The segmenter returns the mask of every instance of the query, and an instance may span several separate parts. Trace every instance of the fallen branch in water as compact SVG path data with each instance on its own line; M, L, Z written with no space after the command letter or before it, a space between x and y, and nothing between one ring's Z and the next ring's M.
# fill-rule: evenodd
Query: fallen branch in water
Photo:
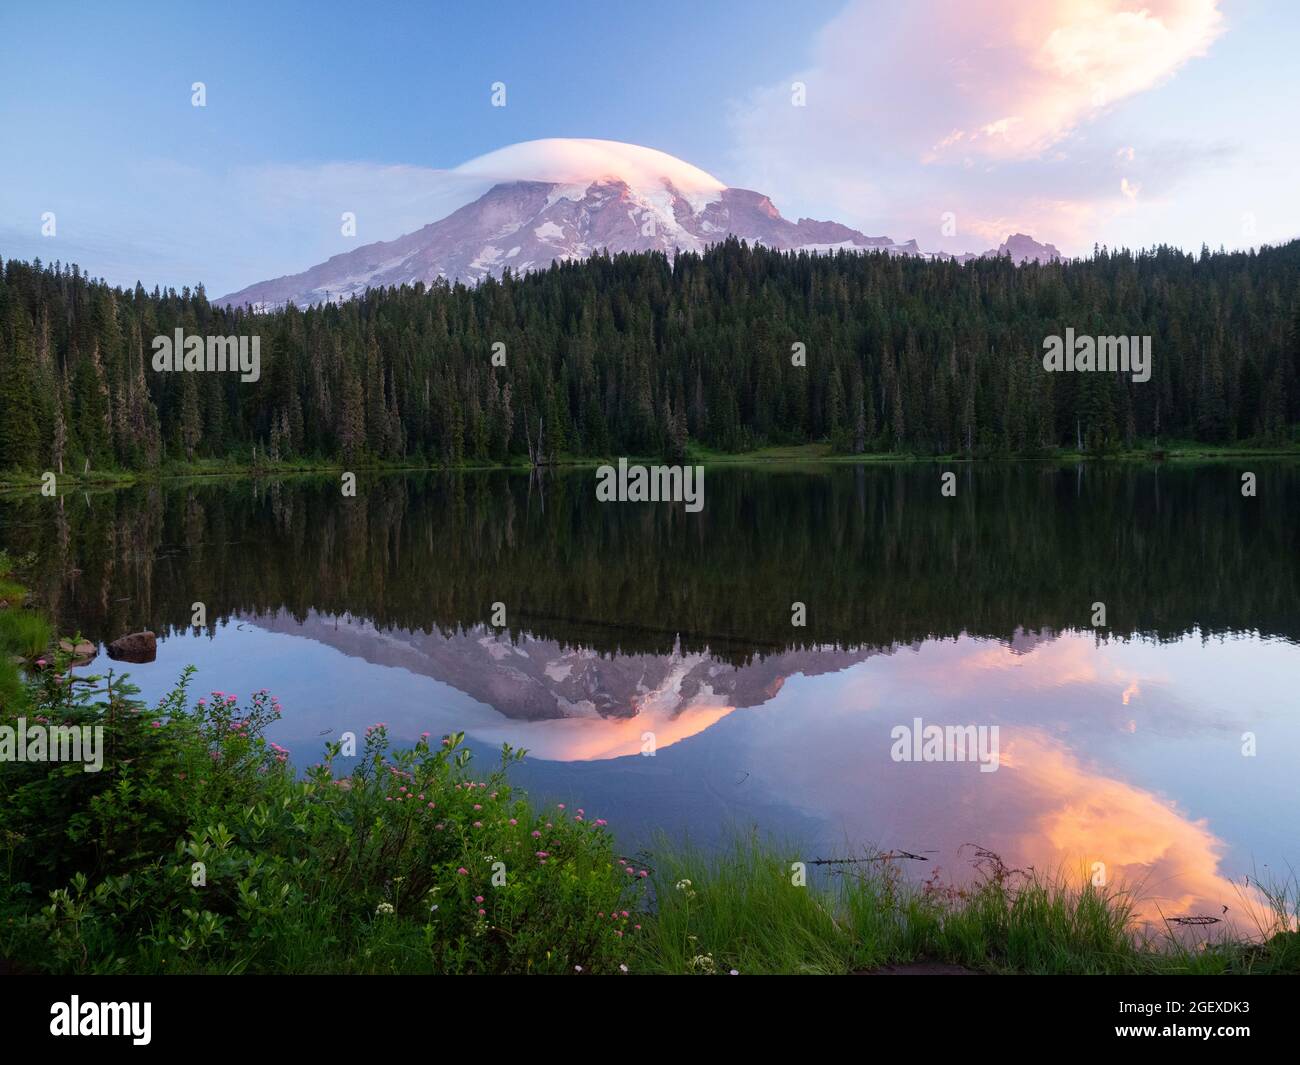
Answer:
M854 864L897 859L904 859L920 861L930 861L926 857L905 851L899 851L861 858L827 859L813 859L807 864L816 865L847 864Z

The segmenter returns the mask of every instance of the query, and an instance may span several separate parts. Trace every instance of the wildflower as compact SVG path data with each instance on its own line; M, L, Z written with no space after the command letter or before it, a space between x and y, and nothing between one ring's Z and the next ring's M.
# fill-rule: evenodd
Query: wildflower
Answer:
M558 809L563 810L566 808L565 804L561 803L560 804L556 804L558 805Z
M531 837L536 839L541 837L541 833L540 830L535 830L531 833Z
M583 967L579 965L575 965L574 968L576 972L580 973L583 971Z
M627 964L620 964L619 968L621 972L626 973L629 971Z
M477 812L482 810L482 804L473 804L473 810Z
M517 819L511 818L508 823L512 826L516 826L518 823Z
M464 867L459 867L457 870L458 875L467 876L469 871Z
M735 969L731 969L729 973L729 975L736 976L734 975L739 975L739 971Z
M394 907L391 903L385 902L380 902L376 908L376 915L391 915L395 912Z
M482 828L484 824L480 821L476 821L472 823L474 828Z

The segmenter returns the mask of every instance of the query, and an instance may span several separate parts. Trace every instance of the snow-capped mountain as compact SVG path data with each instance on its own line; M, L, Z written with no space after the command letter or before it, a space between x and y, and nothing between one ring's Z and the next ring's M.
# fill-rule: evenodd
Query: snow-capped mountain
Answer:
M509 269L515 273L548 268L552 263L586 258L597 252L701 250L730 236L777 249L832 252L840 249L923 255L915 240L898 243L885 236L872 237L837 222L784 218L766 195L726 185L685 161L652 149L609 141L555 139L529 142L496 151L457 168L457 177L492 182L485 193L446 217L395 240L372 243L334 257L301 273L261 282L220 298L217 302L271 310L291 302L301 306L353 298L369 288L445 280L475 283ZM1019 233L988 255L1009 254L1018 262L1060 259L1058 250Z

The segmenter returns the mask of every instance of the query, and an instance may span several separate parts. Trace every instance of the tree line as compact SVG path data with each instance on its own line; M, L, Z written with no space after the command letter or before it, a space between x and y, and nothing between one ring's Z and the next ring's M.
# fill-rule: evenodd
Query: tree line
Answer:
M842 452L996 455L1037 454L1064 447L1100 451L1169 441L1280 443L1294 439L1300 420L1300 241L1252 252L1096 251L1084 261L1016 266L1006 259L940 262L877 254L793 255L730 240L701 253L604 255L469 287L445 282L372 291L344 304L261 312L214 305L202 289L123 289L92 278L74 266L8 260L0 280L0 469L150 468L198 459L388 461L430 466L625 454L682 458L691 442L733 453L761 446L829 442ZM1145 383L1119 373L1047 373L1042 365L1043 339L1071 327L1079 334L1152 336L1153 374ZM224 372L156 372L152 339L180 328L188 335L259 336L262 368L257 382Z

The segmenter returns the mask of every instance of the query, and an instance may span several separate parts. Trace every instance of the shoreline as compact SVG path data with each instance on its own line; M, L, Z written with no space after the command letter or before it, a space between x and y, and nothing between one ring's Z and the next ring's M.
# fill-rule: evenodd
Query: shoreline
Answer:
M1105 453L1058 451L1036 455L921 455L903 452L836 454L826 443L770 447L732 453L692 448L679 463L655 456L558 456L554 462L533 465L524 459L506 462L464 462L457 465L377 462L297 462L272 464L235 461L217 461L169 465L143 471L113 470L58 474L56 484L81 488L110 488L169 481L232 478L258 479L364 471L370 473L446 473L554 471L592 469L626 458L628 462L647 465L756 466L816 467L820 466L950 464L993 466L1012 464L1068 466L1083 463L1139 463L1157 466L1166 463L1203 463L1260 459L1271 461L1300 458L1300 447L1283 445L1261 448L1184 444L1161 448L1141 448ZM0 493L41 486L45 473L0 473Z

